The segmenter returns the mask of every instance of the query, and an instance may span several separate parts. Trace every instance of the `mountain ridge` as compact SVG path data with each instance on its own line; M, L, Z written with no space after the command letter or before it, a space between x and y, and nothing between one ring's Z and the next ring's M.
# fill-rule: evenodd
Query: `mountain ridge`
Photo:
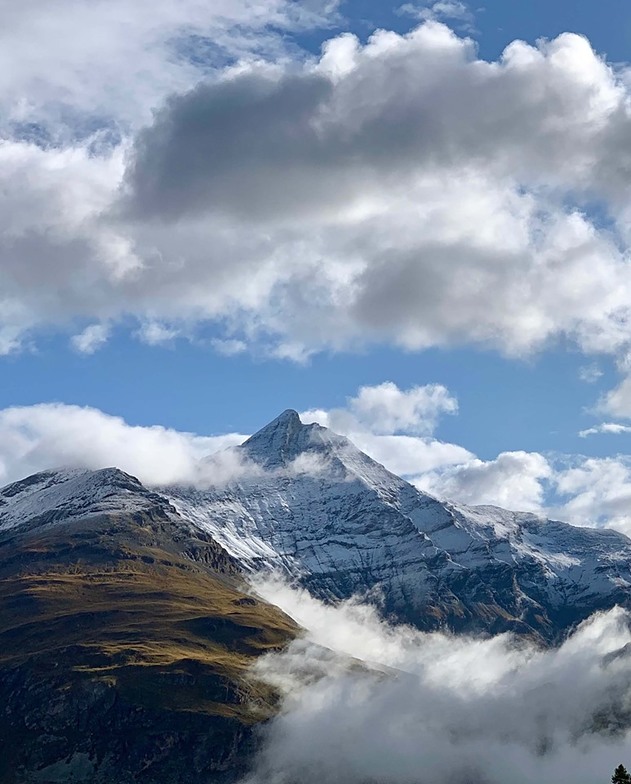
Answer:
M207 489L179 487L159 488L183 517L212 535L248 570L277 569L324 599L337 600L381 589L384 612L396 620L410 622L422 629L446 628L455 631L484 632L513 631L528 634L546 643L559 641L573 625L596 610L630 602L631 570L631 540L617 532L577 527L524 512L514 512L491 506L472 507L439 500L418 490L359 450L347 439L317 424L303 424L290 408L232 451L255 470L245 473L224 487Z
M256 744L256 726L274 714L278 704L273 690L252 678L252 665L266 652L280 650L301 632L283 612L252 595L243 576L261 571L277 571L325 601L336 602L359 594L378 605L384 617L422 629L488 635L512 631L546 646L560 643L575 625L592 614L618 604L631 609L631 540L617 532L582 528L492 506L468 507L424 494L356 448L348 439L316 424L303 424L296 412L289 409L228 454L239 467L231 481L206 486L148 487L120 469L60 469L41 472L0 489L0 702L0 741L8 752L0 756L0 780L15 784L68 781L131 784L231 784L244 774Z
M51 471L38 474L0 490L0 532L23 524L35 508L40 518L27 521L30 526L57 524L85 513L86 497L93 511L119 510L133 516L152 508L169 520L182 537L201 532L217 543L244 572L277 571L326 601L338 601L360 593L380 603L385 616L423 628L490 634L506 631L526 634L545 644L556 644L579 621L596 611L616 605L631 606L631 540L618 532L577 527L524 512L514 512L491 506L470 507L453 502L443 502L411 486L355 447L349 439L315 423L303 425L297 412L289 408L240 445L224 451L243 468L231 481L205 486L144 487L138 480L116 469Z
M117 468L96 471L68 469L40 473L0 489L0 729L0 781L7 784L50 784L64 781L128 784L229 784L244 774L255 745L255 727L276 712L278 695L252 676L252 665L263 654L284 648L299 632L297 625L278 609L251 595L236 561L207 534L179 518L167 500Z

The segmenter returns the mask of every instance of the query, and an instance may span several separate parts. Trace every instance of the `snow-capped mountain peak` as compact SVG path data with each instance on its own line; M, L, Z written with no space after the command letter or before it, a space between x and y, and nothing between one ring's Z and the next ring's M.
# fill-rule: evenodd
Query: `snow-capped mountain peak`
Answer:
M352 450L359 451L345 438L316 423L303 424L298 413L289 408L279 416L248 439L239 447L250 460L267 469L271 469L289 465L298 457L306 454L317 455L323 458L337 456L344 451Z
M0 532L21 526L79 524L101 514L157 519L174 536L187 536L193 530L212 537L247 571L279 570L320 596L334 601L359 593L381 594L384 612L421 627L493 632L509 630L524 631L548 641L559 639L571 625L596 611L620 604L631 607L631 541L617 532L575 527L527 514L490 507L471 507L440 501L419 491L356 448L349 440L317 424L303 424L295 411L289 409L234 450L245 468L226 483L200 487L169 487L152 492L118 469L95 471L48 471L0 489Z
M347 438L317 423L303 423L296 411L289 409L236 448L245 459L263 469L268 475L273 474L278 480L286 471L313 477L321 473L336 481L358 481L379 494L391 495L392 487L410 486L360 450ZM259 481L265 481L265 477L259 476Z
M279 569L325 598L342 598L379 588L383 593L385 610L424 628L447 626L456 629L531 630L548 640L595 609L631 601L631 542L621 534L583 529L525 514L488 507L473 508L440 501L423 493L364 454L347 439L317 424L303 424L296 411L287 410L237 448L262 469L244 476L227 487L206 489L172 488L162 490L184 518L206 530L248 569Z

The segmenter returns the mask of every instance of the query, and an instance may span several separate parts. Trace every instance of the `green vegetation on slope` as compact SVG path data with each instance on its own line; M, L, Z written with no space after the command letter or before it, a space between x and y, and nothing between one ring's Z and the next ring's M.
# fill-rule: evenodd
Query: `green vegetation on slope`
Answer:
M145 515L142 520L103 516L57 527L40 528L0 539L0 700L8 707L0 723L0 739L8 753L2 755L1 782L74 780L97 781L115 768L120 781L214 781L221 771L229 772L251 739L251 727L274 712L276 697L267 686L252 679L249 669L259 655L283 647L297 632L295 624L277 609L245 594L231 561L212 540L193 538L173 539L169 523Z

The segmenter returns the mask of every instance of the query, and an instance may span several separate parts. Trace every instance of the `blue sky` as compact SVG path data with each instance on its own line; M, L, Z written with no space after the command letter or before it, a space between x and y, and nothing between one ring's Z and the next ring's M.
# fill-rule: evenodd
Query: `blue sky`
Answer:
M564 32L571 31L587 36L597 50L607 55L609 59L622 62L628 61L631 38L631 7L623 0L607 0L597 3L578 3L567 0L488 0L484 2L467 4L473 18L474 36L479 47L480 55L486 59L496 59L512 40L522 39L534 44L538 38L553 38ZM342 5L341 10L359 34L371 33L371 28L378 26L405 31L409 26L409 19L395 12L398 4L387 4L372 0L365 2L351 0ZM458 20L450 19L455 27L459 27Z
M631 513L631 375L631 280L628 267L631 212L628 206L631 115L631 8L623 0L592 3L521 1L403 3L242 0L202 11L194 2L159 1L148 16L142 4L64 2L55 13L31 7L13 11L1 36L0 66L12 77L0 79L2 182L0 186L0 431L7 445L0 453L1 481L55 462L126 464L125 448L106 445L113 416L145 429L154 426L196 435L249 434L289 406L338 428L426 490L472 502L492 502L625 528ZM61 423L76 415L74 407L98 409L93 452L55 445ZM222 439L196 443L195 450L225 446ZM411 411L384 430L394 409Z
M0 407L55 401L98 408L140 425L160 424L180 430L211 434L233 431L250 433L288 407L300 410L339 407L363 385L375 385L390 379L403 389L429 383L442 383L457 396L461 407L458 416L444 419L437 430L441 438L462 444L486 460L513 449L578 452L604 457L618 450L630 436L604 435L590 440L578 438L578 433L598 420L590 413L600 388L611 386L615 378L607 362L600 362L604 374L597 385L584 383L579 375L585 359L574 351L546 351L528 360L509 360L488 351L460 349L432 349L416 354L381 347L359 353L319 354L305 364L250 356L226 357L183 340L168 347L146 347L121 333L100 351L86 357L72 351L59 339L44 343L37 352L25 352L2 359L7 380L0 393Z

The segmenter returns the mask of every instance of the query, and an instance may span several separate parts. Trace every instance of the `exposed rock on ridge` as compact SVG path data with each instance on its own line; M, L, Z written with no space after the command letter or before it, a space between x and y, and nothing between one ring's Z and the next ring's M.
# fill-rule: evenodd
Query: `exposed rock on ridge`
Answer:
M257 468L225 487L202 490L182 487L161 489L183 518L211 534L247 569L277 569L298 580L317 596L338 600L358 592L381 591L385 613L424 629L446 628L458 631L493 633L509 630L533 636L547 643L559 641L572 625L595 612L619 604L631 607L631 541L618 532L576 527L494 507L470 507L436 500L387 471L344 438L316 424L302 424L295 411L286 411L235 450Z

